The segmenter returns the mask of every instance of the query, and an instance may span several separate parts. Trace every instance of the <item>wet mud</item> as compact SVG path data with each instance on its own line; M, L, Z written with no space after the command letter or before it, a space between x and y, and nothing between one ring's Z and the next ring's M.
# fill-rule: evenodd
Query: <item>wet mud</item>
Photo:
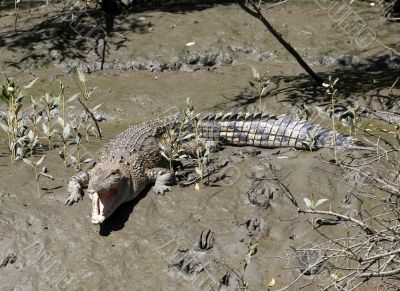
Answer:
M370 190L368 182L354 172L340 169L333 164L334 152L328 149L310 152L289 149L227 148L211 155L215 163L224 163L224 167L209 178L209 184L200 190L176 185L166 195L155 195L150 187L134 201L122 205L114 215L99 227L91 224L91 203L86 194L77 205L65 206L67 179L77 171L72 166L65 169L56 148L46 152L44 164L54 179L40 178L42 198L36 196L33 170L20 161L12 167L6 144L7 135L0 131L0 290L241 290L275 290L289 284L306 270L305 276L287 290L294 290L307 285L306 290L319 290L319 285L330 279L329 266L320 263L307 271L308 266L321 256L320 252L290 255L293 248L316 245L323 239L310 222L313 217L298 213L298 207L304 208L304 199L329 199L321 207L358 217L364 208L374 212L374 200L354 189ZM114 33L104 39L96 39L97 35L79 35L68 19L70 11L64 8L62 16L55 7L35 6L29 18L27 9L20 10L19 31L14 33L12 9L0 10L0 72L24 84L39 76L38 81L30 92L37 97L45 91L56 92L61 79L70 95L77 93L80 85L75 70L78 66L86 71L89 87L95 87L93 104L104 104L97 111L104 138L83 143L82 157L95 158L97 151L105 142L130 125L173 113L183 108L187 97L192 99L196 111L259 111L259 98L249 86L251 64L271 77L268 95L262 99L262 110L277 114L299 115L304 104L310 112L310 120L330 127L329 98L302 70L292 58L261 25L257 20L247 15L234 3L225 2L217 5L187 5L180 8L141 9L115 19ZM398 89L389 90L398 75L400 59L376 42L362 49L333 22L326 13L312 1L288 2L266 11L270 20L322 77L339 76L337 108L345 109L357 100L361 106L390 111L398 110L391 93L400 94ZM376 33L381 43L398 49L399 26L376 19L368 6L361 4L353 7ZM327 235L345 236L349 228L344 221L320 219L319 231ZM371 166L372 172L387 171L394 167L390 160L381 159ZM368 158L371 153L360 151L338 151L339 158L355 156L359 159ZM84 25L90 25L96 14L90 11L80 16ZM376 134L394 140L394 136L375 128ZM80 115L83 111L78 107L70 107L69 113ZM364 124L376 124L370 115ZM340 132L348 133L348 129L339 125ZM324 111L327 115L318 114L318 110Z

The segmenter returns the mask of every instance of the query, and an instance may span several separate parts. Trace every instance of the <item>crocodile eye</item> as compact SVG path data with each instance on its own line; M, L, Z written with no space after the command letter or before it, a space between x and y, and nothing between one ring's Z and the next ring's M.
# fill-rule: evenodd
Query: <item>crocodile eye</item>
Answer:
M120 171L119 170L115 170L111 172L110 176L113 176L121 174L120 173Z

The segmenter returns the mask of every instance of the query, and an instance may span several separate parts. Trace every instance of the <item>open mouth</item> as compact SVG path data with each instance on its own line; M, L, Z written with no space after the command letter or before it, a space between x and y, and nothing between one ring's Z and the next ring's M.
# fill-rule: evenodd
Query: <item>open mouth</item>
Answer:
M116 198L117 193L117 189L111 189L110 191L104 192L100 195L96 192L91 193L92 205L92 223L95 224L99 224L103 222L110 213L113 208L114 207L112 207Z

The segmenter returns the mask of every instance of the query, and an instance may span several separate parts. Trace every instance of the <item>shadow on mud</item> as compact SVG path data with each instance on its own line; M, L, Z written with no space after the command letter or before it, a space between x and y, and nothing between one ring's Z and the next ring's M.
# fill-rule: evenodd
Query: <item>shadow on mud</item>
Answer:
M340 65L334 69L329 73L318 73L326 82L330 76L340 79L336 86L338 91L337 102L344 106L351 105L354 101L353 95L360 95L368 93L372 98L369 102L378 101L382 107L389 110L399 106L398 96L383 94L382 91L391 87L399 76L400 66L400 58L393 58L387 55L370 58L358 63L356 63L349 54L346 61L346 56ZM270 91L265 98L270 98L278 95L285 96L284 99L279 101L288 103L292 105L323 105L330 104L331 100L331 96L326 93L326 89L317 85L313 79L307 74L301 74L296 76L274 76L271 78ZM259 98L255 92L249 87L240 94L232 98L225 97L230 100L222 104L218 105L217 109L228 108L240 108L258 102Z
M132 212L137 204L146 196L149 191L151 187L149 187L133 200L122 204L117 210L100 225L99 234L102 236L107 236L111 234L111 232L121 230L125 225L125 224L129 219L129 217Z
M18 60L5 62L6 66L22 69L21 63L27 63L37 66L45 66L54 61L62 62L67 59L80 60L85 60L89 54L95 53L104 65L105 60L110 54L110 45L113 45L115 50L121 49L129 39L124 36L124 32L129 31L142 34L149 32L150 23L144 23L134 17L130 17L130 14L147 11L159 11L183 14L189 12L207 9L219 5L230 5L236 2L231 0L207 1L196 2L192 1L133 1L132 5L127 8L121 8L120 1L101 1L101 5L86 9L82 3L68 5L64 3L62 8L44 6L43 3L36 2L32 3L31 9L43 9L44 13L33 11L30 16L26 15L29 9L27 4L21 5L19 14L25 14L25 18L19 16L16 30L14 30L14 18L1 29L0 46L13 52L17 52L21 49L28 49L27 53ZM14 13L13 6L6 4L1 6L4 10L8 9L9 15ZM129 23L128 28L122 28L122 23ZM39 43L43 48L37 49Z

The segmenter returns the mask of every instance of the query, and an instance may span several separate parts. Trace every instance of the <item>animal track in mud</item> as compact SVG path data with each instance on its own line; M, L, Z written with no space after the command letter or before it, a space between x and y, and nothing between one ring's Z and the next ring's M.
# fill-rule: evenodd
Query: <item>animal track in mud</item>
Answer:
M207 231L208 232L202 231L202 232L199 239L198 246L199 250L203 250L204 251L213 248L215 239L215 234L211 229Z
M247 193L248 200L249 200L251 204L259 206L264 208L268 208L270 205L270 200L271 200L279 194L279 188L273 185L263 185L263 186L252 189L250 189Z
M294 267L299 269L300 271L306 275L311 275L318 274L323 270L324 262L325 264L325 260L324 258L326 257L324 253L321 249L311 249L307 250L301 250L295 251L294 261Z
M251 218L246 221L247 235L249 236L253 236L268 230L267 224L266 223L263 219L254 217L256 218Z
M16 262L17 258L16 254L14 253L10 253L10 255L9 253L0 265L0 268L6 267L8 264L12 264Z

